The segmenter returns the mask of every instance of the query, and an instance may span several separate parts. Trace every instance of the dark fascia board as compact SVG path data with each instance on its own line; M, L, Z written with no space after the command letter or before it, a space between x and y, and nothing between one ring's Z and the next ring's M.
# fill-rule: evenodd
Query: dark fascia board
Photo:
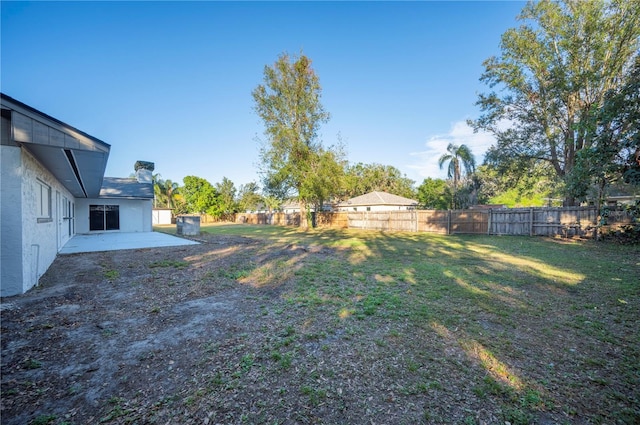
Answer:
M7 102L17 109L24 114L28 116L34 113L39 119L43 118L65 129L75 133L98 144L105 150L109 152L111 146L107 143L59 120L32 107L9 96L4 93L0 93L1 98L3 102Z

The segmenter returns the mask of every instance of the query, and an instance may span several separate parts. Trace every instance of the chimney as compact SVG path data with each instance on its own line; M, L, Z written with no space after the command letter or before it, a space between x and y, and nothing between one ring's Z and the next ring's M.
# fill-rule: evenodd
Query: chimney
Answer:
M152 184L152 172L155 167L153 162L141 161L136 161L134 167L136 174L136 178L139 183L145 183Z

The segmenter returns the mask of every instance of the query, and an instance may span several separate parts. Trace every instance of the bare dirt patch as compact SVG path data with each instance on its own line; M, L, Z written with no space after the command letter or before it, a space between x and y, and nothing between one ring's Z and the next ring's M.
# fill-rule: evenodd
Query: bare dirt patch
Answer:
M2 420L8 424L25 424L44 415L74 423L90 423L118 416L110 411L121 400L144 399L143 408L153 410L153 404L171 397L189 382L201 358L203 346L232 340L250 328L251 320L257 313L257 304L250 299L254 288L223 281L218 273L245 256L238 251L253 251L260 245L240 238L216 238L215 242L194 246L77 254L58 257L41 281L40 286L24 296L4 300L2 315ZM269 297L269 289L253 296Z

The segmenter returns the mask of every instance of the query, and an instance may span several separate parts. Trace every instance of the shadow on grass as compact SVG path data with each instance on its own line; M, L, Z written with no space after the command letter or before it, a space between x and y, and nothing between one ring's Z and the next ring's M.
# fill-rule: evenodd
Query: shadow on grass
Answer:
M639 398L637 378L640 368L633 360L639 352L638 328L634 326L640 301L637 247L627 248L591 243L556 243L551 239L516 237L458 236L342 230L311 230L306 232L274 226L233 226L209 227L202 231L223 235L240 235L265 241L265 252L253 271L239 280L259 286L272 286L292 281L281 295L291 307L308 309L308 316L327 311L335 317L337 326L345 326L352 320L373 328L384 323L410 323L417 327L425 327L447 343L453 343L478 369L475 381L479 392L489 392L505 402L505 419L513 423L535 421L535 415L543 411L562 411L570 418L590 418L596 420L623 420L640 418L634 406Z

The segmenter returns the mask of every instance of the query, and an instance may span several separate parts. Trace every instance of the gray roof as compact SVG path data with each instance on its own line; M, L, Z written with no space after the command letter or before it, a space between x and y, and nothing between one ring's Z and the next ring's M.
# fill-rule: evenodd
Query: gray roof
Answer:
M99 198L116 198L139 199L153 199L154 197L153 183L140 183L134 178L123 178L105 177L101 188Z
M418 201L384 192L374 191L363 195L352 198L340 204L340 206L365 206L382 205L405 206L410 206L417 205Z
M10 121L12 138L13 142L24 147L55 176L66 189L77 198L94 198L99 194L110 150L110 145L3 93L1 93L2 116Z

